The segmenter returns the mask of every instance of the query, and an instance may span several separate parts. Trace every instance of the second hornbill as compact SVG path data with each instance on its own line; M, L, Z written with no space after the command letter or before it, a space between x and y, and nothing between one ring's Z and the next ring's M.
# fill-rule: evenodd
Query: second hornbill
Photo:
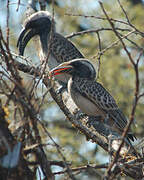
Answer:
M94 66L88 60L84 59L76 59L61 64L52 70L50 72L50 77L54 76L55 77L58 75L64 74L69 77L68 84L68 92L75 103L80 109L81 111L89 116L91 116L95 117L99 116L103 117L104 120L108 120L109 122L110 127L115 131L121 134L122 134L128 122L127 119L123 113L117 105L114 99L106 89L99 83L95 80L96 76L96 72ZM134 141L135 136L130 132L128 132L127 138L133 141Z
M19 54L22 55L24 54L24 51L27 44L31 39L33 37L37 35L40 37L40 41L43 54L43 59L46 59L48 55L49 51L50 51L48 62L49 69L51 69L55 67L59 64L63 62L77 58L82 58L84 57L81 52L77 49L73 43L60 34L56 32L55 27L55 22L52 22L52 18L51 14L47 11L40 11L33 14L25 20L23 29L22 30L18 39L17 46L19 49ZM64 77L60 79L58 77L57 79L65 83L67 82ZM49 45L50 43L50 49L48 49ZM52 32L52 33L49 32L53 31Z

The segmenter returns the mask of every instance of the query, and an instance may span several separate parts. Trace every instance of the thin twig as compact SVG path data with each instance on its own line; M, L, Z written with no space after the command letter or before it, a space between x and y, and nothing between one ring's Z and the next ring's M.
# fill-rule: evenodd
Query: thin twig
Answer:
M128 25L132 27L134 29L142 36L144 36L144 33L139 30L132 24L131 23L128 17L127 13L121 3L120 0L117 0L120 6L120 7L122 10L127 20Z
M70 38L81 35L92 33L97 33L101 31L113 31L113 29L111 28L100 28L96 29L92 29L81 31L80 32L72 33L69 35L65 36L66 38ZM128 29L116 28L117 30L122 31L126 31L131 32L132 30L133 29ZM132 31L135 32L137 31Z
M102 54L98 53L98 71L97 80L99 77L100 70L101 60L101 55ZM101 41L100 36L98 31L97 33L98 40L99 44L98 42L99 46L99 51L100 53L102 48L101 45Z
M69 13L65 13L65 15L70 16L74 16L78 17L76 16L87 18L91 18L103 20L107 20L107 18L98 16L93 16L95 15L90 16L81 14L75 14ZM130 25L126 22L121 20L110 18L111 21L121 23L126 25Z
M120 40L119 39L109 45L104 49L101 51L96 54L98 55L95 55L91 58L93 59L97 58L99 55L99 54L103 55L106 51L115 46L119 43L120 43ZM132 31L121 37L121 39L124 39L135 32L135 30Z
M9 47L9 0L7 0L7 18L6 22L7 20L6 29L6 33L7 31L6 35L7 43L7 47Z
M18 0L17 5L16 11L20 10L19 9L20 4L20 0Z
M92 168L93 169L101 169L109 167L108 166L107 162L106 164L97 165L93 164L95 165L91 165L89 164L84 166L73 168L70 169L74 172L79 171L87 171L87 170ZM63 170L65 171L54 172L55 175L58 175L63 174L67 172L67 170Z

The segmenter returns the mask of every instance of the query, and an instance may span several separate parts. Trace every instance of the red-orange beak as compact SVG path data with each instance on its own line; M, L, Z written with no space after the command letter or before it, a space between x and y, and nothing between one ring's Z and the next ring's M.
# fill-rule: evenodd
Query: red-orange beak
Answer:
M49 73L51 77L54 76L59 75L65 73L69 73L73 68L74 67L66 63L64 63L60 65L50 71Z

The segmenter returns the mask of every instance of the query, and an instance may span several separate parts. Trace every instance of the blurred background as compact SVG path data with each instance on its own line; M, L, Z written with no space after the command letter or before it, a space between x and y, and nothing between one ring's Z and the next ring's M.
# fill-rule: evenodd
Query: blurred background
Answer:
M135 86L135 74L132 66L121 44L119 43L112 47L107 49L100 58L100 67L98 59L99 55L98 53L100 49L97 33L93 32L69 38L84 55L86 58L90 59L99 73L98 76L97 81L103 84L104 87L111 93L126 116L129 118L132 108ZM64 115L52 99L48 92L40 109L41 119L45 124L49 132L56 142L63 148L62 150L67 160L73 163L73 167L87 164L98 163L104 163L109 161L109 157L103 149L94 143L87 141L84 135L79 132L66 120ZM57 32L65 36L67 36L72 33L86 30L104 28L110 28L109 23L105 20L92 17L94 16L105 17L97 1L95 0L87 0L89 1L81 0L77 1L71 0L55 0L54 5L54 13ZM14 53L18 54L18 50L16 47L18 36L22 28L22 23L25 18L25 14L28 4L28 0L21 0L19 8L17 1L11 0L9 5L10 11L9 27L10 29L10 49ZM131 23L138 29L143 32L144 30L144 21L143 17L144 13L144 4L142 0L121 0L121 2L126 11ZM142 138L144 134L143 130L144 126L143 120L144 114L144 98L141 98L137 107L135 116L136 124L132 129L138 139ZM110 17L117 20L126 21L126 18L123 13L116 0L108 0L110 1L103 0L104 5ZM137 59L141 49L144 45L144 39L137 35L132 34L128 38L135 43L125 40L125 42L132 56L135 60ZM112 31L104 30L99 32L102 50L108 47L118 39ZM32 64L39 65L39 61L34 44L31 40L25 51L25 56ZM7 0L0 0L0 25L5 36L6 36ZM45 135L41 134L44 142L49 144L46 147L47 156L49 160L60 160L56 150L51 144L52 144L51 140ZM91 170L77 175L78 178L83 180L90 179L100 179L103 174L103 172L99 170ZM144 88L144 60L142 56L139 67L140 87L140 92L143 92ZM46 91L45 87L40 82L39 85L35 91L37 102L40 103ZM9 106L10 116L9 115L10 123L10 128L13 128L14 123L16 120L14 114L14 104L10 102ZM115 23L115 27L120 28L129 28L125 23ZM47 10L52 13L52 4L51 0L47 0ZM31 77L21 73L21 75L30 81ZM5 96L0 94L0 97L4 103L6 101ZM60 175L55 178L58 179L64 179L64 175ZM129 33L125 31L119 31L122 35ZM54 171L62 170L54 166ZM39 11L39 3L36 3L36 7ZM120 179L126 179L124 177Z

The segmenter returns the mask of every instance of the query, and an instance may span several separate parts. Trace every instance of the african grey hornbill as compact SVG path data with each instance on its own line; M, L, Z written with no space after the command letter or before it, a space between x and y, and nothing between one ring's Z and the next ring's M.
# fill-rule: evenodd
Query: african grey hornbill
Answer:
M72 42L68 40L60 34L55 31L55 23L53 23L51 14L47 11L40 11L38 12L33 14L25 20L24 25L24 26L21 32L17 43L17 47L19 48L19 54L22 55L24 54L24 51L27 44L31 38L37 35L40 37L40 41L43 54L43 59L46 59L48 55L49 50L50 52L48 61L48 65L49 69L51 69L55 67L59 64L63 62L77 58L81 58L85 57L82 54L75 46ZM60 79L57 77L60 81L65 82L67 81L64 77L60 78ZM50 43L50 50L48 49L49 45Z
M127 119L123 113L119 108L116 103L114 99L106 89L99 83L95 80L96 76L96 72L94 66L88 60L84 59L75 59L61 64L50 71L50 76L54 76L55 78L57 75L66 74L64 75L70 77L68 81L68 92L75 103L80 109L81 111L89 116L93 116L95 117L100 116L109 121L109 124L112 129L120 134L122 134L123 131L127 124ZM130 131L127 136L127 138L133 141L135 136L134 136Z

